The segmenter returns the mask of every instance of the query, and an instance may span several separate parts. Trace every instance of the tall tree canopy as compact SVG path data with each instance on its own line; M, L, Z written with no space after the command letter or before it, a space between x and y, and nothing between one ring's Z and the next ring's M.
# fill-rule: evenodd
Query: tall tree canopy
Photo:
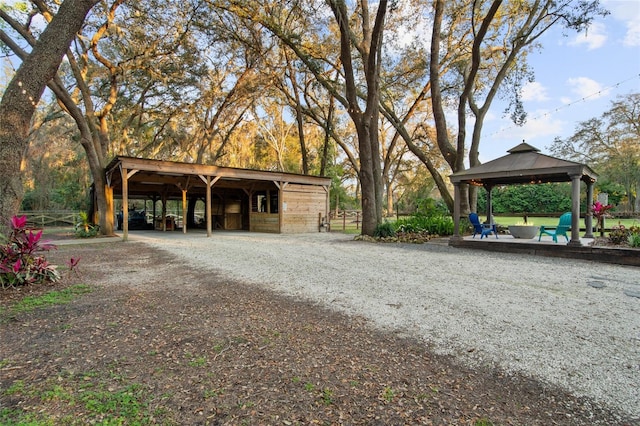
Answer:
M600 116L581 122L577 126L573 135L566 139L556 138L550 148L555 155L572 160L589 164L602 175L602 180L606 185L610 182L618 182L622 184L625 195L625 204L619 207L629 212L640 212L640 93L632 93L621 97L612 103L611 108Z
M446 175L477 164L483 120L497 94L511 96L513 121L522 122L525 116L518 89L531 75L525 57L545 31L556 24L582 31L601 10L598 1L542 1L414 0L410 2L323 0L306 1L292 0L194 0L175 2L111 0L94 9L77 33L63 67L46 82L57 98L59 110L72 117L78 129L74 138L83 147L96 187L99 211L106 211L103 168L112 156L120 154L244 167L256 167L306 173L336 171L346 164L357 176L363 211L363 232L371 235L382 220L382 205L393 206L394 192L411 182L425 182L417 178L416 159L422 163L451 211L454 205ZM62 10L49 10L46 2L32 0L33 13L25 13L20 23L4 12L1 17L13 31L0 33L5 46L25 61L39 38L33 17L41 16L50 28ZM4 212L15 212L21 195L19 179L2 189L2 200L14 199ZM3 161L15 162L19 151L0 151ZM473 192L464 194L463 214L475 201ZM15 169L2 168L10 176L20 176ZM101 222L103 232L110 232L106 222ZM20 93L6 91L3 99ZM455 123L446 121L454 114Z
M17 213L23 194L23 186L21 170L21 164L27 143L31 119L47 84L55 75L60 64L73 39L82 26L87 14L98 0L65 0L60 6L57 12L38 39L7 86L0 102L0 231L7 227L12 216ZM9 46L13 41L0 29L0 39ZM0 10L2 18L6 21L12 19L4 10Z

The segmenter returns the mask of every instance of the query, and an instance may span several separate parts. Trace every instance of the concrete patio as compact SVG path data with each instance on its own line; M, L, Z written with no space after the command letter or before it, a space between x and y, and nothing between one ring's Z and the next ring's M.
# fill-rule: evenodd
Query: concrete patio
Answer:
M543 236L541 241L538 241L538 237L530 239L517 239L508 234L500 234L497 239L492 235L484 238L465 236L460 239L449 239L449 245L453 247L466 248L498 252L517 253L540 256L581 259L591 261L636 266L640 266L640 249L599 246L591 246L593 238L579 238L583 246L568 246L566 240L561 236L555 244L550 236Z

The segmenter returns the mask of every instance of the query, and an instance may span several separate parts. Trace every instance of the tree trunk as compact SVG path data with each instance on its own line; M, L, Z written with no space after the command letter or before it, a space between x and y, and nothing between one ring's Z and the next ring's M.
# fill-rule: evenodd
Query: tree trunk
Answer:
M379 2L374 24L371 29L369 17L368 2L364 0L359 1L363 38L357 49L362 56L366 86L366 108L362 112L359 91L352 55L352 31L345 1L329 1L340 29L340 57L344 71L346 100L349 114L355 125L358 139L360 166L359 177L362 194L362 235L373 235L377 226L382 220L382 200L383 192L379 137L378 133L379 107L379 87L383 33L387 4L386 0Z
M17 214L23 195L23 184L20 171L22 156L28 144L27 138L32 117L46 85L55 75L64 55L73 39L82 26L88 12L99 1L95 0L65 0L54 18L44 31L32 51L23 62L7 87L0 103L0 183L0 231L4 232L8 225L12 216Z
M387 216L392 218L395 214L395 209L393 193L393 183L387 180L385 183L386 191Z
M378 210L379 199L376 188L376 180L374 176L374 171L372 145L370 139L377 136L370 133L370 128L360 120L356 124L356 129L358 136L360 156L360 168L359 179L361 187L362 221L362 234L367 235L373 235L377 226L380 222L377 212Z
M296 120L299 140L301 155L302 172L305 176L309 174L308 156L304 132L304 119L300 97L295 71L290 60L287 55L287 66L289 77L292 87L295 106Z

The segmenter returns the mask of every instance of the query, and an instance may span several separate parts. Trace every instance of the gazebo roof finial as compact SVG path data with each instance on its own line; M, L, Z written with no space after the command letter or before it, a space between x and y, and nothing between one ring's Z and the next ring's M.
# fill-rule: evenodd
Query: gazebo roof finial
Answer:
M523 142L507 151L509 154L528 152L540 152L540 150L526 143L525 142L523 138Z

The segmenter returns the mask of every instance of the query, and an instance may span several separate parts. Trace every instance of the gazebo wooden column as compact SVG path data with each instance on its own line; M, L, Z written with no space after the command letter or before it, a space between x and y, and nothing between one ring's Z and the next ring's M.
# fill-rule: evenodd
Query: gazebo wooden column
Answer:
M460 204L461 200L460 199L461 195L460 194L460 182L454 182L454 210L453 214L454 218L454 232L450 239L453 240L460 240L464 238L460 234L460 211L461 209Z
M493 186L488 184L484 184L486 185L483 185L485 189L487 194L486 203L486 209L487 221L490 225L494 225L493 215L492 204L492 190Z
M587 238L594 238L593 233L593 213L592 209L593 203L593 196L594 190L593 192L594 183L591 181L587 181L587 190L586 205L587 210L585 216L585 225L586 229L584 237Z
M582 246L579 233L580 233L580 185L582 174L571 174L570 177L571 178L572 190L571 199L572 197L572 215L571 238L567 245L571 246Z

